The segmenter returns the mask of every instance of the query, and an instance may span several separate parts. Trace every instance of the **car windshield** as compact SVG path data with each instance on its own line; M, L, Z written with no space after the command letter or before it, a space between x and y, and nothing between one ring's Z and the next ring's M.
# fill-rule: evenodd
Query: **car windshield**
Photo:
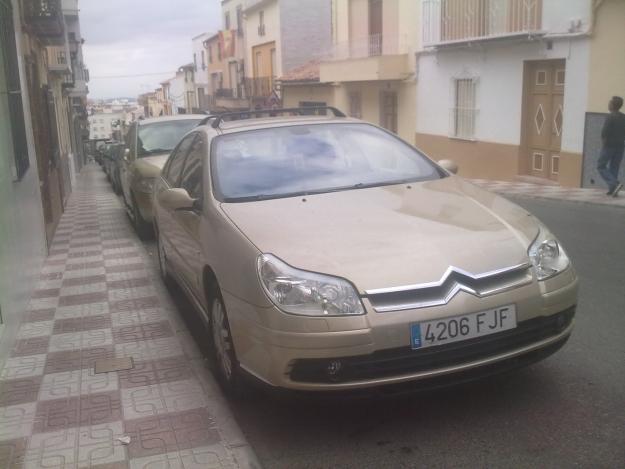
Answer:
M445 175L434 164L415 149L388 133L370 125L362 124L313 124L240 132L218 137L212 147L212 174L216 195L221 200L227 202L239 202L345 190L441 178Z
M179 120L170 120L145 124L139 126L137 152L139 157L143 157L158 154L171 152L183 136L192 129L198 125L201 119L181 119Z

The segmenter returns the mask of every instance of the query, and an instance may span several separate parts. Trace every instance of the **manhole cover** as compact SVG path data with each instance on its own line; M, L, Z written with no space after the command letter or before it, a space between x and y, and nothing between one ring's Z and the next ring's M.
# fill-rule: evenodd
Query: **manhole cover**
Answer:
M134 368L132 357L123 357L125 358L102 359L95 362L94 372L97 374L130 369Z

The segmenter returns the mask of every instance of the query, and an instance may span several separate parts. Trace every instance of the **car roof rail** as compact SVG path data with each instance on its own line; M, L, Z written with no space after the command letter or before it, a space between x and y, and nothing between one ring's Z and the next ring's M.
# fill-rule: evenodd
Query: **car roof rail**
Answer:
M243 119L252 117L250 116L259 117L264 114L273 117L278 114L282 114L286 112L291 113L296 113L302 116L304 112L324 111L329 110L335 115L333 116L343 118L347 117L344 113L335 107L331 106L310 106L308 107L282 108L270 109L257 109L245 111L231 112L222 113L210 116L203 120L200 125L207 124L211 119L215 119L211 124L214 129L220 128L222 122L225 118L236 117Z
M207 114L205 118L204 118L199 122L197 126L201 126L205 125L212 119L219 117L220 114L211 114L207 112L204 114Z

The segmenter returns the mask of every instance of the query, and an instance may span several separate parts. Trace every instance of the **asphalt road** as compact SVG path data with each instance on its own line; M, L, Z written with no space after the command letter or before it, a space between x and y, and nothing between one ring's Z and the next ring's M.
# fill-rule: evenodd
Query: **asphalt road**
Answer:
M333 400L288 399L262 394L231 402L233 413L265 468L376 468L449 467L553 467L625 468L625 209L544 200L514 199L547 224L564 244L580 276L581 290L574 334L565 347L547 360L514 373L456 387L407 397L350 401L345 399Z

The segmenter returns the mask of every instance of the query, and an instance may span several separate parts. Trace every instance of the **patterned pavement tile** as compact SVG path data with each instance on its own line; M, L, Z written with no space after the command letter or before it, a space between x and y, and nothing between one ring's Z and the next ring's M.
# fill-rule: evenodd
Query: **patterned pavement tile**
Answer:
M183 349L179 341L175 338L165 338L135 342L131 342L115 344L115 356L122 357L133 357L134 360L149 360L157 358L161 358L184 355Z
M45 367L45 374L56 373L94 367L96 361L102 359L113 358L115 355L113 345L90 348L84 348L81 350L72 350L57 352L50 352L48 356Z
M192 379L193 373L188 358L181 356L144 361L135 361L132 369L120 371L119 376L120 387L125 389L162 383L187 380Z
M95 303L100 303L108 300L108 294L104 291L100 291L96 292L87 293L64 296L59 297L59 307L70 306L74 306Z
M41 375L43 372L46 360L46 354L38 354L36 355L13 357L6 360L4 366L0 372L0 380L7 380L27 378Z
M65 265L65 272L72 271L82 271L94 269L104 267L104 262L100 260L98 261L84 262L73 263Z
M158 297L154 296L148 296L150 297L128 299L124 300L116 301L110 304L110 313L119 312L123 312L140 310L148 308L153 308L159 306L160 304Z
M99 275L104 275L106 272L104 266L97 266L92 268L78 269L65 271L63 274L63 278L64 280L68 279L83 278Z
M126 449L117 438L124 436L123 429L123 422L119 421L115 421L107 424L82 427L79 430L78 453L79 467L97 467L97 465L112 465L126 460Z
M206 397L199 382L193 379L188 379L183 381L167 382L145 386L139 386L121 390L123 413L125 419L135 419L172 412L179 412L195 408L206 406Z
M44 336L42 337L37 337L25 339L20 339L16 341L11 354L12 357L17 357L30 355L45 354L48 350L50 338L49 336Z
M72 350L83 348L89 348L100 347L112 344L112 340L111 329L101 329L97 330L91 330L80 332L53 335L50 340L49 351L54 352Z
M122 272L106 272L106 282L113 282L123 280L130 280L140 278L152 278L152 273L145 269Z
M62 286L60 290L61 294L60 296L64 298L64 297L84 294L106 292L108 286L103 281L98 283L94 283L86 284L75 286Z
M109 313L109 302L102 302L100 303L94 303L72 306L57 307L55 314L55 320L89 316L107 314Z
M107 287L109 290L126 289L132 289L145 286L152 285L152 281L149 277L145 276L146 277L141 277L124 279L114 280L107 282Z
M26 450L28 442L28 438L18 438L12 440L0 441L0 467L4 469L18 469L23 467Z
M54 321L53 334L57 334L77 332L99 329L106 329L111 327L111 320L110 315L93 315L91 316L85 316L65 319L61 319Z
M62 286L63 288L95 284L104 283L106 282L106 275L102 274L101 275L83 276L75 278L69 278L63 279Z
M42 379L41 375L32 377L12 380L6 380L0 381L0 407L4 407L36 401L39 391Z
M133 459L131 461L131 469L152 469L156 468L179 469L203 469L238 468L239 466L231 455L220 445L212 445L193 448L179 451Z
M59 296L59 289L57 288L51 288L47 289L39 289L34 291L32 295L32 298L37 299L55 297Z
M4 407L0 407L0 441L4 441L29 436L32 432L33 424L35 416L36 401L17 405Z
M127 342L135 342L150 339L159 339L173 336L173 332L168 321L161 321L154 323L144 323L131 326L116 327L112 329L112 335L116 344Z
M46 321L50 321L54 319L56 308L47 308L49 309L33 310L29 311L25 313L24 317L23 322L31 322Z
M178 413L171 413L157 416L125 421L125 431L131 439L128 449L130 458L140 458L179 451L192 448L210 445L220 442L220 435L206 409L200 408ZM132 466L142 468L147 466Z
M152 284L152 282L148 282L147 285L127 288L109 289L108 294L109 302L114 303L126 300L132 300L138 298L145 298L156 297L157 293L156 288Z
M97 425L121 420L121 403L118 391L92 394L38 402L33 427L34 433L41 433L64 430L80 426Z
M112 326L115 328L120 327L137 325L141 323L152 323L167 320L167 314L162 308L150 308L142 310L122 312L120 313L111 313Z
M127 272L135 270L145 270L146 266L143 262L135 262L137 263L122 265L110 265L106 266L106 272L108 273L123 272Z
M32 435L30 439L27 451L24 458L25 460L24 469L59 468L68 468L75 467L76 459L76 449L78 441L78 428L62 428L57 430Z
M17 334L17 339L25 339L29 338L45 336L49 336L52 330L54 321L49 320L47 321L29 322L23 323L19 328Z

